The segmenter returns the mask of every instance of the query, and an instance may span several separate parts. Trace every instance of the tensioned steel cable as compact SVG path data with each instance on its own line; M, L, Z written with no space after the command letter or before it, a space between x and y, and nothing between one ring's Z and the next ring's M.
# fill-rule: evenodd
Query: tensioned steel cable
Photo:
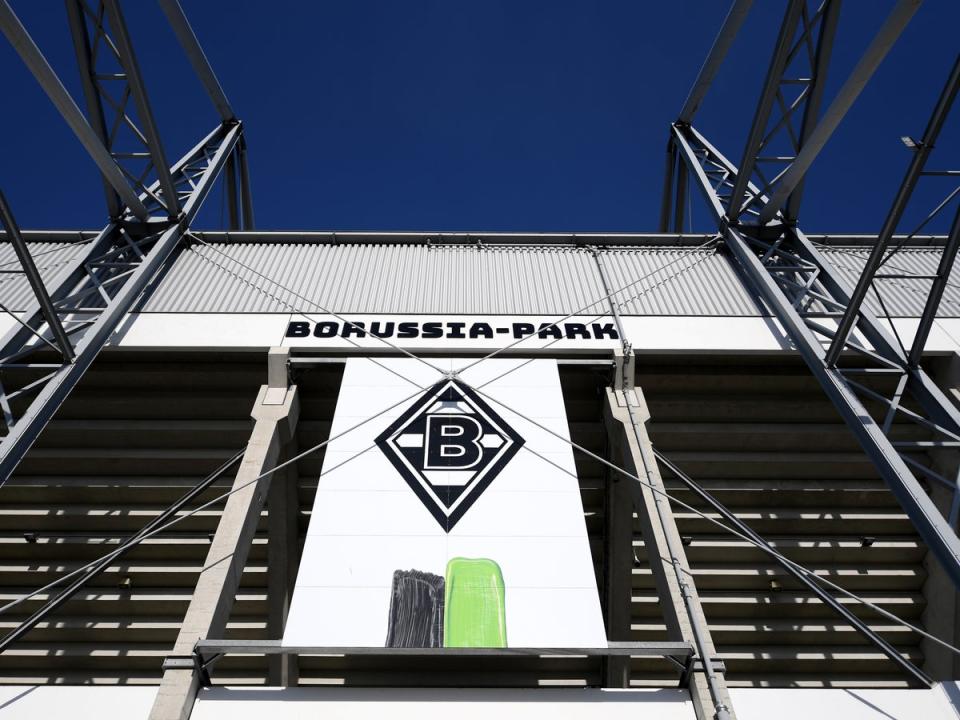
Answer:
M650 489L694 514L794 568L799 572L830 587L870 608L884 617L908 628L960 656L960 648L954 646L863 598L849 591L795 562L768 546L757 542L748 536L714 518L632 473L563 436L479 389L464 383L474 391L508 411L513 413L555 437L567 443L573 448L606 466ZM524 445L527 450L570 475L576 475ZM655 454L660 455L655 449Z
M194 510L159 528L150 534L139 536L133 541L120 546L110 553L81 567L41 588L18 598L4 606L0 607L0 615L9 609L86 571L100 563L118 556L137 543L167 529L177 522L207 507L211 504L215 504L243 487L235 489L216 498L209 503ZM345 435L353 430L399 405L412 399L421 391L426 389L378 362L372 358L368 358L377 365L392 372L418 388L418 392L381 411L375 415L301 453L297 456L276 467L268 472L273 472L323 447L334 440ZM483 387L498 380L530 363L533 359L528 359L481 385ZM309 316L275 295L271 294L258 286L250 284L250 286L293 309L308 320ZM645 292L649 292L652 288L647 288L623 301L620 305L642 296ZM542 347L549 347L561 339L557 338ZM213 264L226 272L232 272L215 262ZM707 258L703 257L695 262L701 262ZM674 277L693 265L678 272ZM254 482L261 478L256 478L249 483ZM271 280L275 284L280 284ZM269 473L264 473L262 477Z
M560 318L546 326L498 349L453 372L455 375L506 350L510 349L548 329L554 328L560 323L585 310L589 309L610 299L614 296L680 262L688 254L693 254L719 242L719 237L714 237L700 245L683 251L680 256L648 273ZM330 311L315 301L305 297L275 279L269 277L247 264L221 251L213 245L192 234L188 233L190 237L235 264L280 288L294 297L310 304L327 314L356 329L366 331L338 314ZM452 374L429 363L411 352L401 348L385 339L372 334L375 339L406 356L427 364L445 376ZM288 303L284 302L289 307L293 307ZM362 347L355 343L356 347Z
M791 566L799 572L845 595L871 609L888 619L910 629L956 654L960 654L960 648L955 647L931 634L865 599L820 576L786 557L769 547L760 543L704 513L696 508L676 498L652 484L642 480L637 476L549 429L513 409L479 389L461 380L465 385L509 411L514 413L598 461L663 496L702 518L753 546ZM273 279L266 276L243 263L218 250L199 238L195 238L200 242L226 258L283 289L302 300L320 306ZM659 272L664 268L679 261L679 257L669 263L590 304L556 321L553 326L585 309L595 306L604 300L613 297L627 288ZM465 369L492 357L503 350L516 345L532 336L528 335L515 342L479 359L457 372L461 372ZM704 249L709 245L718 241L714 238L691 251ZM262 474L265 476L284 466L286 463ZM403 354L422 360L411 353L404 351ZM338 315L327 313L352 325ZM376 338L391 346L396 347L382 338ZM415 397L415 395L399 402L399 404ZM448 373L432 366L444 375ZM548 458L542 459L553 464ZM304 452L312 452L316 447ZM368 422L373 417L362 422Z
M720 237L714 237L702 244L684 251L680 256L637 279L615 290L604 295L596 301L589 303L559 319L553 323L502 347L456 370L455 374L461 373L483 361L490 359L504 351L512 348L547 329L554 328L560 323L576 315L605 301L609 301L616 295L652 276L677 263L688 254L692 254L705 249L709 246L719 243Z
M336 318L348 326L365 332L365 329L358 326L341 315L321 305L314 300L310 300L300 295L245 263L221 251L211 244L191 233L186 234L194 240L241 267L303 300L312 304L326 314ZM407 350L396 345L385 338L374 336L390 348L408 357L424 364L442 374L447 374L444 370Z
M387 412L417 397L423 389L419 387L418 391L402 399L348 428L277 465L238 487L234 488L150 531L136 537L107 554L88 563L34 591L19 597L0 607L1 614L25 601L58 585L86 571L109 558L113 558L138 543L170 528L183 520L224 500L231 495L319 450L338 438L342 437ZM374 444L343 462L351 460L375 446ZM338 465L333 468L322 470L321 475L325 474L340 466Z
M654 485L544 426L479 389L464 383L474 391L552 435L567 443L572 447L606 466L661 495L681 507L786 564L803 574L870 608L882 616L909 629L960 656L960 649L939 638L791 560L768 545L760 543ZM151 532L142 535L135 541L138 543L165 531L187 518L224 500L230 496L325 446L334 440L369 422L382 414L416 397L419 391L403 399L330 438L269 469L247 482L174 519ZM128 543L41 588L14 600L0 608L1 613L83 572L107 558L115 556L136 543ZM322 470L318 478L340 467L372 449L376 444L372 444L334 467ZM525 445L526 449L546 462L575 477L576 475Z

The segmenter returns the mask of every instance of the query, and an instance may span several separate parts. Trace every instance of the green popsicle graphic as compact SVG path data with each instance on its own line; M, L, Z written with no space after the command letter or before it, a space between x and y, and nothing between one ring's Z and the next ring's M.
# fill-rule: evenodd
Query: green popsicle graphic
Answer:
M445 588L445 610L443 646L448 647L506 647L505 588L500 566L494 561L484 558L465 558L457 557L449 560L446 567Z

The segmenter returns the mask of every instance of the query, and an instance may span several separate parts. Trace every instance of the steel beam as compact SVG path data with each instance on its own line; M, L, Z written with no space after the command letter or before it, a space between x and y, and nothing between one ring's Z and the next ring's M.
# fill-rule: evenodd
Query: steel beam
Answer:
M902 457L864 406L853 386L840 370L826 362L826 352L800 313L794 299L789 298L773 275L777 267L764 265L754 245L741 231L729 225L717 194L701 163L706 157L732 175L726 181L732 183L737 171L710 146L699 144L696 152L690 144L700 138L691 128L674 127L674 137L680 152L705 197L726 240L726 245L742 270L758 290L837 409L927 544L956 585L960 588L960 541L947 522L938 511ZM950 421L949 430L954 433L960 425L951 422L957 418L957 411L921 370L915 370L910 376L911 392L935 421ZM842 291L842 284L835 278L829 265L818 259L818 254L799 231L791 230L777 242L789 244L789 250L808 263L823 287L823 292ZM868 340L876 346L888 336L870 315L861 312L861 325ZM831 302L842 305L846 298L824 296ZM885 347L880 346L875 357L884 358Z
M666 234L669 230L669 221L673 198L673 190L674 174L677 164L677 154L671 137L667 144L666 153L666 161L660 213L658 231Z
M730 720L735 717L722 674L717 673L712 661L716 653L672 511L669 504L646 428L649 415L642 393L634 388L619 390L607 387L604 415L613 450L623 461L615 464L643 481L629 483L640 524L647 556L655 582L668 635L672 639L692 643L704 667L704 673L690 677L690 694L698 720Z
M24 273L34 293L42 316L50 328L58 347L66 362L72 362L75 355L73 347L58 316L38 270L22 237L18 226L2 191L0 191L0 222L3 226L18 258Z
M734 0L728 13L701 69L690 91L678 118L678 122L685 124L691 123L695 114L708 91L719 69L750 10L754 0Z
M241 193L243 226L245 231L255 230L255 218L252 198L252 194L246 144L245 140L241 138L239 150L240 189Z
M195 157L196 148L175 167L188 175L193 163L201 162L204 166L198 177L189 179L194 186L180 222L156 233L156 240L131 271L123 276L120 283L114 283L115 293L75 346L76 361L57 370L36 395L23 416L18 419L0 443L0 484L6 481L41 431L79 380L153 276L164 265L208 193L229 154L234 149L241 131L240 124L226 129L219 128L207 138L214 138L215 148L200 147L202 158ZM87 260L79 260L69 278L77 278L90 271L93 250L102 250L108 256L113 252L111 243L120 231L110 225L103 235L84 256ZM50 294L62 304L73 294L77 295L75 287L63 283ZM9 335L5 350L21 352L30 350L16 345L15 340L24 337L25 330L15 330ZM79 295L97 288L93 285ZM11 354L5 351L4 358L9 359Z
M866 263L843 316L839 323L834 339L826 355L827 365L835 365L857 318L866 295L883 260L884 255L900 221L948 115L960 87L960 55L958 55L927 124L921 140L917 143L917 147L878 236L877 240Z
M66 7L70 30L74 45L77 63L87 107L87 118L102 144L107 147L109 143L109 134L107 129L102 100L93 78L93 71L94 62L91 56L91 45L81 0L67 0ZM105 175L103 177L105 196L109 217L115 220L121 217L123 209L119 196Z
M736 222L740 215L742 200L747 190L749 181L753 171L787 61L805 0L789 0L784 16L758 104L755 113L744 150L739 172L730 197L726 214L729 221Z
M238 210L237 193L237 162L236 153L232 153L227 159L225 167L223 187L222 191L226 194L228 215L228 227L232 230L240 230L241 228Z
M275 640L257 641L245 640L203 639L196 643L196 651L205 660L210 656L230 654L297 655L327 655L395 658L412 657L432 657L501 658L525 656L586 656L590 657L621 656L687 658L692 654L691 644L683 642L610 642L607 647L520 647L498 648L474 647L427 647L299 646L285 645Z
M812 71L799 136L799 143L801 151L808 141L816 125L826 84L826 80L839 18L841 5L840 0L831 0L824 5L814 58L812 62ZM802 194L802 178L792 190L787 205L786 218L791 221L796 219Z
M149 214L146 208L132 188L115 160L81 112L46 59L11 8L7 0L0 0L0 29L26 65L106 179L115 190L132 214L144 221Z
M928 337L937 313L944 292L949 282L950 277L960 244L960 207L956 213L945 245L942 251L935 278L925 304L917 330L910 350L908 354L908 362L911 367L918 367Z
M822 118L804 142L796 157L778 182L776 188L760 211L759 221L762 225L773 220L803 178L817 156L851 107L921 4L923 0L899 0Z
M113 31L113 37L126 78L127 83L136 106L138 116L146 141L147 148L157 177L167 215L172 220L176 219L180 211L179 200L165 155L135 54L118 0L102 0L110 20L110 25Z
M221 85L198 40L178 0L159 0L159 4L186 54L195 72L202 83L221 118L225 122L232 122L236 120L236 116L226 97Z

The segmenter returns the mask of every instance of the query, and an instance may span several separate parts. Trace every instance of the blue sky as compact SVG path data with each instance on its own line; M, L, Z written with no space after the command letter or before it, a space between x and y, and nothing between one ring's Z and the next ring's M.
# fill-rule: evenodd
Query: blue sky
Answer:
M328 2L181 0L230 100L246 125L259 229L543 231L655 231L657 224L666 137L728 8L726 1L407 0ZM956 53L960 5L954 0L927 0L812 169L800 222L808 232L869 232L878 229L910 157L899 136L920 134ZM0 40L5 107L0 117L0 182L23 228L97 228L107 220L98 172L11 48ZM124 6L168 156L178 157L218 121L155 2L127 1ZM739 160L784 4L777 0L759 0L694 124L735 161ZM78 101L82 101L63 4L58 0L14 0L12 5ZM848 0L842 12L827 96L828 102L894 3L890 0ZM960 167L960 108L956 108L931 166ZM948 188L930 182L919 195L911 216L922 216ZM222 227L220 191L210 196L198 225ZM709 229L698 198L694 198L694 229Z

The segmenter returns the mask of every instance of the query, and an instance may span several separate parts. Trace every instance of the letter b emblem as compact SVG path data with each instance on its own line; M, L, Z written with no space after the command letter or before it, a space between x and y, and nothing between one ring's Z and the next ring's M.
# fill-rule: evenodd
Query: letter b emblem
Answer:
M469 469L476 465L482 457L482 447L479 441L483 433L480 423L472 417L462 416L429 415L426 419L426 434L424 452L425 456L424 469Z

